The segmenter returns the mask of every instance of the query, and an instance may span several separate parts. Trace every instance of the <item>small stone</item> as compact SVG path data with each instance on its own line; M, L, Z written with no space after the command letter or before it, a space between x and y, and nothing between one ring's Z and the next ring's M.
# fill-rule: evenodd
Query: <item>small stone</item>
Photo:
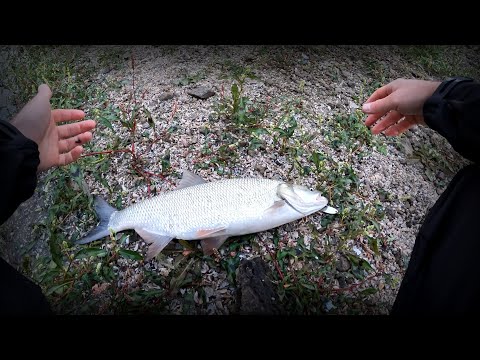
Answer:
M351 101L349 101L349 108L352 109L358 109L359 107L355 102Z
M213 288L209 287L205 287L204 290L207 301L210 297L214 296L214 292Z
M348 285L344 277L343 276L339 276L341 277L338 277L338 281L339 285L340 288L344 288Z
M265 171L266 167L264 165L258 164L255 166L255 170L261 173L263 173Z
M215 95L215 92L206 88L207 87L198 87L191 90L187 91L187 94L192 96L196 98L202 99L206 99L210 97Z
M158 98L158 100L159 102L164 101L171 99L175 97L175 94L172 92L164 92L166 93L162 93Z
M336 264L336 269L341 272L345 272L349 270L351 265L347 258L345 256L341 255L338 260Z
M407 137L404 137L401 142L402 147L404 152L407 157L411 156L413 153L413 148L410 141Z
M272 86L274 86L275 85L273 81L269 79L265 79L264 81L265 85Z
M391 207L387 207L385 211L388 217L392 219L396 217L396 213Z

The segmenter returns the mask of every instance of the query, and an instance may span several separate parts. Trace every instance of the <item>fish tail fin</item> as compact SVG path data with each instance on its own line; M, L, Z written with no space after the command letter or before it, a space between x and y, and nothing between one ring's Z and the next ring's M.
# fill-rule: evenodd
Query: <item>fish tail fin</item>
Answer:
M95 196L94 204L96 213L100 220L99 225L91 230L84 238L80 239L75 242L77 244L85 244L100 239L109 235L110 234L108 226L111 215L117 210L111 206L103 199L101 197Z

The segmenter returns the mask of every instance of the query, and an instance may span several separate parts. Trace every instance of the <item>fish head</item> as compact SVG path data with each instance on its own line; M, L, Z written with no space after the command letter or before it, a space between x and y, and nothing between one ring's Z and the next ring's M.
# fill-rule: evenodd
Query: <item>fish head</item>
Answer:
M305 215L309 215L326 207L328 203L328 201L318 190L301 185L283 183L278 186L277 191L277 195L288 203L292 207L299 212Z

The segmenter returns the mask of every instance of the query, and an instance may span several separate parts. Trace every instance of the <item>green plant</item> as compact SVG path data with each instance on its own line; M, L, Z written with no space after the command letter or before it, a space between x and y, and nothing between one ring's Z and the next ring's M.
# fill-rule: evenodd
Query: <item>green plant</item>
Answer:
M251 100L243 94L245 81L248 79L255 79L257 78L251 69L242 67L232 63L226 63L230 74L223 77L225 78L234 80L230 88L231 92L231 97L224 97L223 85L222 88L222 96L220 101L215 107L212 116L215 118L224 118L235 125L237 127L244 127L248 128L257 126L257 125L265 115L265 108L258 106Z
M198 71L198 72L190 74L185 74L178 80L174 82L175 85L180 86L185 86L190 84L194 84L198 82L206 77L206 75L204 71Z
M471 76L477 79L480 74L475 62L468 59L465 47L446 45L418 45L414 46L404 46L401 48L407 59L415 64L420 66L428 75L440 78L444 78L461 75L466 76Z

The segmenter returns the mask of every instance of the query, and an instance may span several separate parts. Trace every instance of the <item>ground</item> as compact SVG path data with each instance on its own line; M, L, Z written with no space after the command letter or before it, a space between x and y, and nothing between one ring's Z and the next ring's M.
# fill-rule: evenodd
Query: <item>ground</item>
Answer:
M57 313L119 314L130 313L187 314L229 314L242 312L242 284L256 281L238 281L239 268L247 269L250 258L276 294L274 307L291 314L388 314L396 295L422 220L458 169L467 163L442 137L426 127L417 127L398 137L372 136L363 123L361 105L376 88L398 77L441 80L454 75L479 77L479 47L463 46L170 46L40 47L1 47L0 115L7 120L34 94L38 85L46 81L53 90L52 106L79 108L98 123L92 142L85 147L85 156L75 164L40 174L37 192L0 230L2 253L7 260L41 285ZM174 241L152 261L144 261L145 242L130 230L81 247L72 243L97 224L91 195L100 195L119 209L157 193L175 189L182 169L189 169L209 182L228 177L254 176L278 179L314 187L323 193L340 212L336 216L318 213L267 232L229 239L215 256L203 256L197 242Z

